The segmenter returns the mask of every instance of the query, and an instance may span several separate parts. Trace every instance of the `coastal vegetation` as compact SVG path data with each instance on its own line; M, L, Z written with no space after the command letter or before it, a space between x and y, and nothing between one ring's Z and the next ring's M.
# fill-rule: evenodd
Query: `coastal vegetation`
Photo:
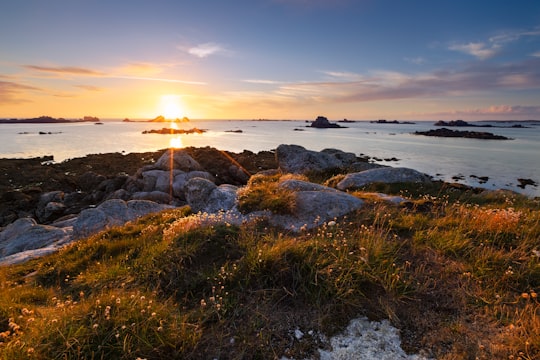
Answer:
M259 220L237 225L223 221L205 222L204 215L192 214L188 206L153 214L120 227L114 227L77 242L52 255L0 269L0 359L175 358L313 358L319 348L329 346L324 339L343 330L351 319L366 315L371 320L389 319L401 332L402 346L408 353L421 353L436 359L536 359L540 354L539 290L540 286L540 202L507 191L479 192L438 182L426 184L373 184L349 193L363 199L367 205L343 218L337 218L311 230L283 231ZM252 178L239 198L239 208L287 213L294 204L286 192L276 190L277 175L258 175ZM397 206L371 194L381 192L411 199ZM315 174L309 180L322 183L327 179ZM219 220L220 214L206 216Z

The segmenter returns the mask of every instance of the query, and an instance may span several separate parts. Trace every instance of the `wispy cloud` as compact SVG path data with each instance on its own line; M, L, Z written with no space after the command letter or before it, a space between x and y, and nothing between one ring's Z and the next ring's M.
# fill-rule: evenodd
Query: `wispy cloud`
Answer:
M103 88L98 87L96 86L90 85L86 85L80 84L82 85L75 85L73 86L84 90L98 92L103 91Z
M360 74L351 72L343 71L322 71L323 74L330 78L343 81L360 81L364 79L364 76Z
M540 106L503 105L492 105L484 108L468 109L452 110L426 114L427 113L419 114L420 115L427 115L435 117L441 116L444 117L450 116L455 117L467 117L482 118L486 120L490 119L519 117L522 118L536 119L540 118Z
M453 44L449 46L450 50L456 51L468 54L474 56L479 59L484 60L493 57L500 49L500 45L496 44L493 44L490 46L482 42L478 42L474 43L473 42L465 44Z
M404 60L410 63L417 65L422 65L426 63L426 60L422 57L417 57L411 58L405 57Z
M18 83L7 81L0 81L0 104L14 104L27 102L29 101L21 97L24 94L29 91L42 91L39 88Z
M486 41L471 42L465 43L453 43L447 48L450 50L461 52L474 56L481 60L485 60L494 56L502 50L505 46L518 41L523 38L538 37L540 36L540 28L536 28L532 30L509 31L501 33L491 37Z
M211 42L200 44L193 47L188 48L187 51L190 54L200 58L204 58L208 57L212 55L220 54L224 54L226 55L231 54L231 51L226 48L222 45Z
M531 54L531 56L536 57L540 57L540 51L538 51L536 52Z
M283 96L300 101L308 101L330 103L347 103L422 98L433 98L443 96L465 95L479 91L534 89L540 88L540 58L531 58L527 61L513 64L495 65L478 64L452 70L441 70L416 74L403 73L392 71L372 71L363 76L358 76L361 80L344 81L339 77L330 81L308 82L300 82L278 85L272 94Z
M271 85L276 85L283 84L286 82L273 80L263 79L244 79L243 82L254 84Z
M78 67L64 66L57 67L51 66L28 65L24 65L21 67L31 70L42 72L59 74L63 74L85 76L104 76L105 74L99 71L94 70L85 68Z
M179 83L193 85L206 85L206 83L205 82L193 81L177 79L167 78L150 77L134 76L115 75L111 75L107 77L114 78L131 80L154 81L160 82Z

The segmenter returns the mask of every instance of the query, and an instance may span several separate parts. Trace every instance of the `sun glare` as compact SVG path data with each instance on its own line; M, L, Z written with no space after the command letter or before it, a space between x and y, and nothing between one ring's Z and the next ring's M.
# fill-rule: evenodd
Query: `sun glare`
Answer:
M185 115L181 96L177 95L162 95L160 102L160 112L167 120L182 119Z
M177 148L182 148L183 146L182 140L180 136L173 138L170 139L170 148L174 148L179 149Z

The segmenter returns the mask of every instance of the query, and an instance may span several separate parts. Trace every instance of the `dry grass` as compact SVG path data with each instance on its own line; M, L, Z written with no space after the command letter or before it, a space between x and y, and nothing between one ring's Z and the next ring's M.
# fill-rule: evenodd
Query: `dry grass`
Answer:
M540 357L540 330L538 292L540 288L540 210L539 203L504 194L485 197L472 193L457 194L454 189L432 188L436 194L406 194L416 199L402 208L370 200L362 211L328 222L314 230L298 234L284 233L259 222L235 226L218 217L190 216L188 209L179 209L149 216L137 222L92 236L50 256L23 264L0 268L0 359L176 358L269 359L283 357L310 358L324 345L318 334L332 335L344 328L350 319L363 315L376 319L388 318L401 330L404 350L414 353L423 350L437 359L534 359ZM262 202L265 197L280 198L274 187L279 177L252 181L257 191L245 194ZM306 334L300 341L293 335L296 328ZM392 190L396 194L405 194L403 188ZM283 210L283 204L271 209Z

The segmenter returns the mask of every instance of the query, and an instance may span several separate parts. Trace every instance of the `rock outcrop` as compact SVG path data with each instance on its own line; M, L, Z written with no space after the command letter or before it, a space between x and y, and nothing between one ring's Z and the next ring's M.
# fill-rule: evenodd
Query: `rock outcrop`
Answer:
M361 208L364 202L356 197L332 188L299 180L285 180L279 184L279 187L294 191L294 202L293 213L289 215L273 215L269 217L270 224L290 230L295 231L303 229L310 229L345 215Z
M360 163L364 166L370 167L371 165L359 158L354 154L335 149L325 149L319 152L305 149L304 147L297 145L279 145L276 150L276 159L280 170L285 173L304 174L312 172L321 172L338 169L344 169L355 166L355 164Z
M325 117L323 116L318 116L316 120L311 123L310 127L317 128L344 128L344 127L338 124L332 123Z
M468 131L452 130L445 128L438 129L431 130L425 131L417 131L413 134L418 135L430 136L441 137L449 137L472 138L476 139L497 140L510 140L510 138L500 135L496 135L490 132ZM461 126L466 126L464 125L458 125Z
M384 168L380 168L372 169L356 173L347 174L346 176L337 183L336 188L343 191L354 189L357 189L372 183L400 183L404 182L423 183L427 183L431 181L430 177L413 169L405 168L398 168L386 167ZM332 182L331 178L328 182Z
M372 182L429 182L429 177L412 169L400 168L378 167L358 158L353 154L334 149L326 149L320 152L311 151L297 145L280 145L275 152L276 162L280 169L267 170L263 176L273 176L283 173L305 173L337 169L342 170L359 168L368 170L346 175L334 182L335 188L283 176L277 184L278 188L292 194L291 200L293 205L288 214L276 214L269 211L254 211L243 215L238 208L238 185L222 183L218 179L230 178L240 182L248 173L237 163L225 160L225 155L221 160L228 168L215 176L207 171L185 151L166 151L154 164L143 166L133 176L121 175L114 178L106 178L90 171L81 175L81 189L74 192L52 191L41 194L36 202L38 218L43 221L51 220L51 225L42 225L30 218L22 218L12 223L0 231L0 265L22 261L49 253L72 241L91 235L108 228L121 225L145 215L186 204L199 216L206 214L222 214L212 219L227 219L237 224L256 218L265 218L270 224L291 231L310 229L359 209L363 206L364 201L343 191L360 187ZM54 219L67 208L76 209L78 200L86 201L91 194L95 200L106 198L100 204L81 209L59 221ZM404 199L387 199L399 204Z

